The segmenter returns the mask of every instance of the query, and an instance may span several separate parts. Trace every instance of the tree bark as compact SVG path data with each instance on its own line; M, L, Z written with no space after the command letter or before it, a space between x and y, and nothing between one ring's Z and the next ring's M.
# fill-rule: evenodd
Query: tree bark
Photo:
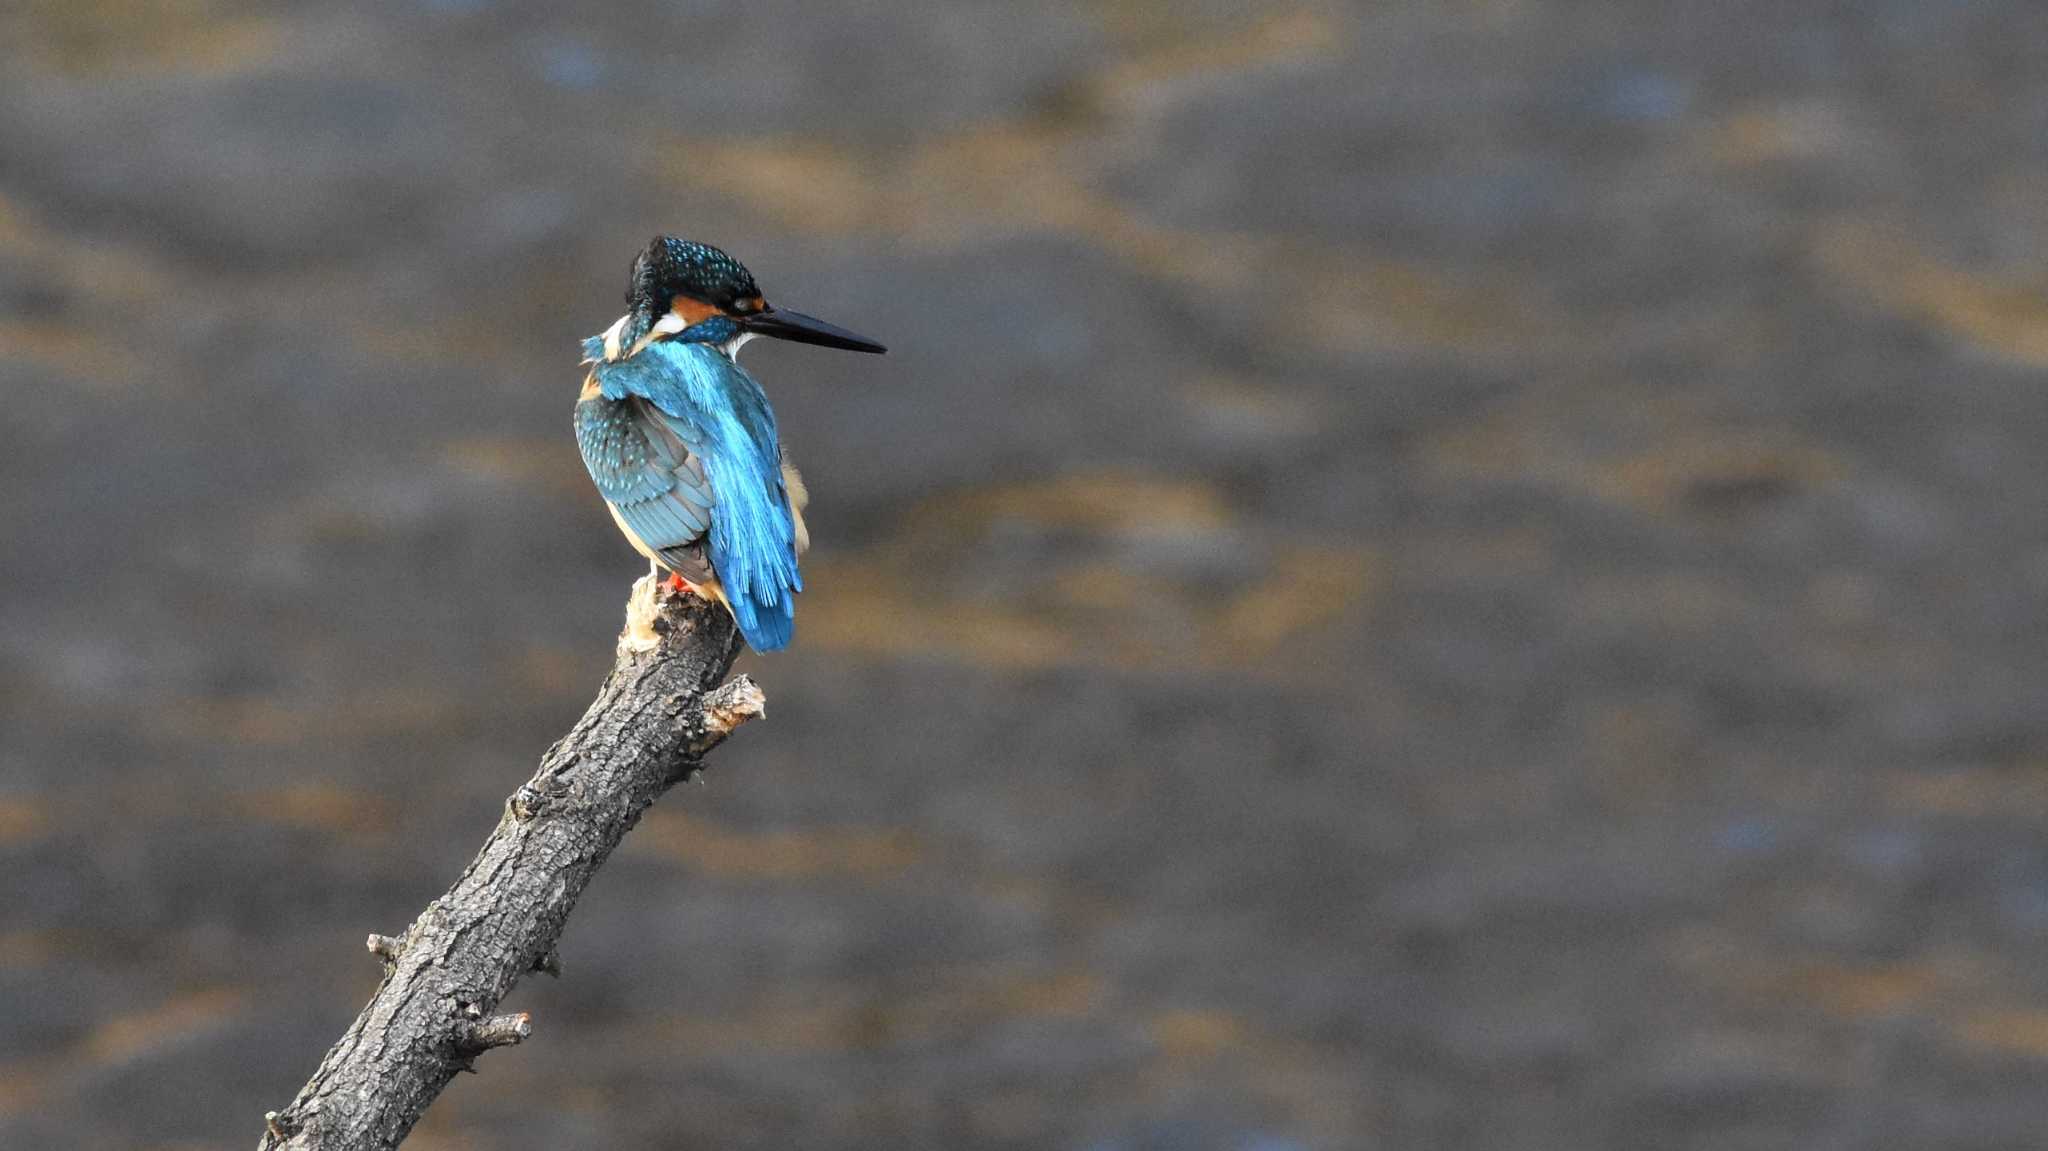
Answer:
M496 1015L497 1005L529 971L559 972L555 947L580 893L648 805L701 767L701 758L737 726L762 713L763 696L745 675L720 686L742 644L726 610L691 596L664 596L650 577L635 586L614 668L578 724L545 754L536 773L507 800L504 814L478 854L446 893L432 902L400 937L369 936L368 947L387 967L375 994L288 1107L268 1114L260 1151L361 1151L396 1148L444 1087L485 1049L520 1043L532 1030L525 1014Z

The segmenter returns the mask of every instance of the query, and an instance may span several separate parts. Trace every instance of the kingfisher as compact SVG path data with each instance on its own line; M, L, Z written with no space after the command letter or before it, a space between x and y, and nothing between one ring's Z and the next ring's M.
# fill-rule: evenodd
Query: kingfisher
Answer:
M762 336L860 352L883 353L883 345L813 317L768 304L747 268L723 251L706 244L660 234L635 258L626 295L628 310L601 335L582 341L587 373L573 414L581 457L621 532L651 564L650 577L670 572L669 586L724 603L750 647L762 653L786 648L794 633L794 596L802 590L798 558L808 546L805 485L781 449L773 410L761 385L735 361L741 346Z

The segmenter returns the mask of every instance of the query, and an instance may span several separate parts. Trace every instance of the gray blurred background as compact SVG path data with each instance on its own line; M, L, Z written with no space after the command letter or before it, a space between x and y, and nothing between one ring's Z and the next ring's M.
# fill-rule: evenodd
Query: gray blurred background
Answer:
M452 1086L409 1149L637 1148L1337 1149L2039 1147L2048 1107L2048 10L2030 0L947 4L379 2L16 0L0 14L0 1147L248 1147L372 989L365 933L396 931L448 883L606 669L636 559L591 491L568 434L579 339L616 317L631 255L659 230L725 245L781 300L887 341L882 360L779 345L749 351L816 497L796 647L747 662L772 706L637 830L588 895L563 944L566 977L521 988L537 1037Z

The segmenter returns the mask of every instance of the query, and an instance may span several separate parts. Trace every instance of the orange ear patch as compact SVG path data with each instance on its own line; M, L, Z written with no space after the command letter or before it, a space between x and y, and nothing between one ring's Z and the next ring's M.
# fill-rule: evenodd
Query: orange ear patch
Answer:
M685 329L712 316L720 314L719 309L707 303L678 295L672 299L671 311L680 318Z

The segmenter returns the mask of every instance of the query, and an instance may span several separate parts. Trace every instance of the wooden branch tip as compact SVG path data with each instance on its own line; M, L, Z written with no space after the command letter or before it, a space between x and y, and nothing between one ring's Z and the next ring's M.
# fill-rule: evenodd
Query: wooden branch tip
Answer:
M387 964L396 964L403 950L403 939L372 933L366 938L366 947L369 952Z
M467 1052L477 1052L497 1047L517 1045L530 1036L532 1031L529 1013L522 1012L517 1014L496 1016L474 1021L467 1020L459 1021L456 1028L457 1046Z
M743 674L722 685L705 696L702 703L703 723L706 738L714 744L742 724L765 714L765 695L751 677Z
M661 606L660 590L661 582L650 574L635 581L627 606L626 622L618 641L618 653L622 658L651 652L660 645L660 632L656 625Z

